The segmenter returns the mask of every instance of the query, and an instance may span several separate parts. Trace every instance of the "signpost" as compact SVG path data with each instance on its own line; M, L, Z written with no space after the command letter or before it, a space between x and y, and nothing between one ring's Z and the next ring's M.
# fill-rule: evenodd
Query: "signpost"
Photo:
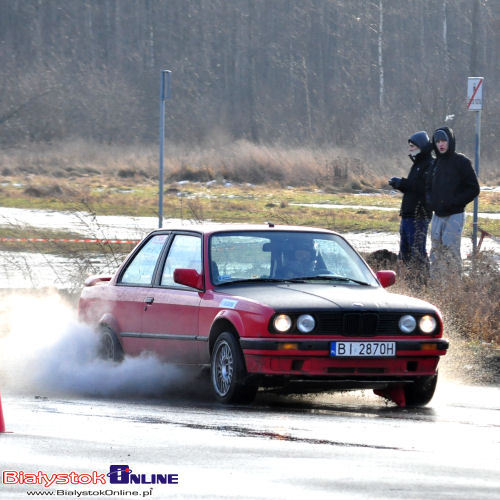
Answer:
M164 181L164 150L165 128L165 101L170 98L170 84L171 70L162 70L161 73L160 106L160 149L159 182L159 228L163 227L163 203Z
M468 77L467 96L467 110L476 111L476 122L475 145L475 172L479 178L480 139L480 129L481 113L483 102L483 87L484 77ZM475 256L477 248L478 216L478 196L474 200L473 227L472 241L473 245L473 253Z

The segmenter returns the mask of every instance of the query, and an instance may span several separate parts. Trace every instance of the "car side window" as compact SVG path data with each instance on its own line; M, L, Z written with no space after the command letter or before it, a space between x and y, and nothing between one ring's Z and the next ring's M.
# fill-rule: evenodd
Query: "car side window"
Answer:
M168 237L168 235L163 234L152 237L139 251L127 267L121 278L120 283L129 284L150 285L152 281L155 268L158 258L165 243Z
M183 286L174 282L173 275L175 269L181 268L194 269L200 273L202 272L201 257L201 238L189 235L176 235L170 247L162 275L160 284L163 286Z

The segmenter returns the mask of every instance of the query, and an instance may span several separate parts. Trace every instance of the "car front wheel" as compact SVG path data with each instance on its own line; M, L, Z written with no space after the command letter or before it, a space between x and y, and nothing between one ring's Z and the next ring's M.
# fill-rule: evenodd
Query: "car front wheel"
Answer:
M224 403L248 403L253 400L257 391L257 387L246 381L247 375L240 346L234 336L228 332L224 332L220 334L215 343L211 358L211 384L217 400Z
M434 394L437 384L438 374L436 373L435 375L419 378L412 384L405 387L405 392L406 406L413 407L423 406L430 402Z

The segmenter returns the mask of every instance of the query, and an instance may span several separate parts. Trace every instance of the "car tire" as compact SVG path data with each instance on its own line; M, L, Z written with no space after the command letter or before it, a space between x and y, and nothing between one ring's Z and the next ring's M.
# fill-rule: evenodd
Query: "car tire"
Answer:
M438 374L436 373L435 375L418 378L413 384L406 386L404 390L405 392L406 406L411 407L415 407L424 406L432 400L437 384Z
M115 362L119 362L123 361L124 355L122 347L116 335L110 328L106 327L102 327L99 332L100 338L99 349L98 354L100 358L106 360Z
M257 390L257 386L247 381L247 374L242 351L236 338L230 332L223 332L218 336L213 349L211 357L211 371L210 375L212 388L217 400L223 403L250 403L255 397Z

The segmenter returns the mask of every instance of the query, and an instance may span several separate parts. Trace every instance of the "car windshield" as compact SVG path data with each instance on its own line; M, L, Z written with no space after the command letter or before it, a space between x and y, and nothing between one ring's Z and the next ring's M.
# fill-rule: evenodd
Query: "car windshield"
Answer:
M335 234L308 232L262 231L240 231L214 234L210 239L209 254L211 265L211 282L216 285L244 282L308 281L319 283L342 284L378 286L377 282L364 262L343 238Z

